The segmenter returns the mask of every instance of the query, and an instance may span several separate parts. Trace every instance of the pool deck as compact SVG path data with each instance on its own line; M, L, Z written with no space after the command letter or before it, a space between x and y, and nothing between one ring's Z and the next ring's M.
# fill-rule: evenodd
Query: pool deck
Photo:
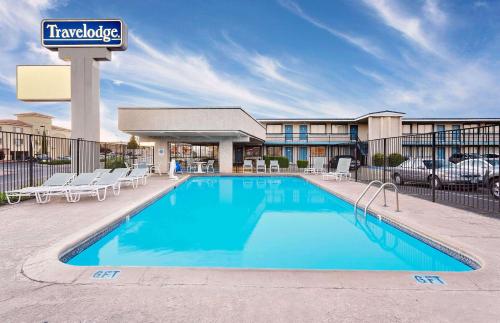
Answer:
M147 185L136 189L124 188L119 197L110 196L106 201L100 202L87 198L75 204L69 204L59 198L45 205L37 205L31 200L17 205L0 207L0 321L36 321L41 322L94 321L119 322L123 321L278 322L354 321L393 322L471 322L498 322L500 315L500 219L491 218L400 194L401 212L394 212L394 196L388 191L388 207L383 207L381 196L372 206L374 212L469 256L481 264L480 270L462 273L440 272L335 271L259 270L229 269L130 267L74 267L59 262L56 257L80 240L98 231L179 184L164 177L152 177ZM352 202L364 190L365 184L350 182L321 181L320 176L306 176L306 179ZM438 275L446 284L422 284L416 282L414 275ZM95 278L95 272L102 269L119 270L119 274L110 279Z

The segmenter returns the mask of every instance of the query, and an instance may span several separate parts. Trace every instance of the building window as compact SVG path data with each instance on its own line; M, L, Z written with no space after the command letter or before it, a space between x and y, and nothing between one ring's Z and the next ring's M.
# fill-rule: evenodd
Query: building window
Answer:
M13 127L13 132L18 133L23 133L23 128L19 127Z
M407 125L403 125L403 134L411 134L411 124L405 124Z
M272 146L268 146L266 150L267 150L267 156L273 157L277 157L282 156L282 147Z
M14 145L16 146L20 146L24 144L24 139L17 138L15 139L14 140Z
M452 146L452 154L459 154L460 152L460 146Z
M243 149L245 150L245 157L261 157L261 147L259 146L247 146Z
M346 134L347 132L347 125L337 125L333 124L332 127L332 133L335 134Z
M308 160L307 153L307 147L299 147L299 160Z
M293 147L285 147L285 157L287 157L287 158L291 164L292 162L293 164Z
M317 146L315 147L311 147L311 152L310 150L311 157L325 157L326 155L326 147L322 146Z

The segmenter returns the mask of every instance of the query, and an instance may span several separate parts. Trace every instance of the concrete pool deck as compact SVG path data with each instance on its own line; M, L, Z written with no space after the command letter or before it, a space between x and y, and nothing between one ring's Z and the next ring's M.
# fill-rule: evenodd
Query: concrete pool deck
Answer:
M417 283L413 275L437 274L426 272L254 270L239 269L107 267L103 269L121 270L114 279L100 279L95 277L95 272L104 268L78 267L66 265L57 260L58 255L83 237L130 212L176 184L165 177L152 177L148 185L135 190L125 187L119 197L110 196L104 203L87 198L76 204L69 204L62 200L56 200L45 205L37 205L32 201L0 208L0 260L0 320L5 321L227 321L363 321L498 321L500 312L500 220L441 205L400 194L402 212L394 213L393 193L388 192L389 207L383 208L380 197L372 208L375 212L464 253L479 261L482 267L478 270L464 273L436 273L445 281L445 285ZM366 186L352 182L325 182L318 176L307 176L308 180L329 190L346 199L354 200Z

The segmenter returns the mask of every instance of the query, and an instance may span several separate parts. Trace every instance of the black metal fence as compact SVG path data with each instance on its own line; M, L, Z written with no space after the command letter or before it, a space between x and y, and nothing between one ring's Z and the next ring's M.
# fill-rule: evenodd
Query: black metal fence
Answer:
M367 182L374 180L395 183L401 192L437 202L458 206L469 207L482 212L500 215L499 184L500 144L500 125L495 125L465 129L458 129L420 134L412 134L399 137L381 139L360 143L359 147L366 147L366 152L357 149L357 155L365 155L365 162L355 173L357 180Z
M0 131L0 193L25 187L39 185L53 174L63 172L71 172L75 173L90 172L98 168L104 168L131 167L135 164L142 162L154 164L154 147L141 147L137 149L128 149L126 144L89 141L81 139L72 139L22 133Z

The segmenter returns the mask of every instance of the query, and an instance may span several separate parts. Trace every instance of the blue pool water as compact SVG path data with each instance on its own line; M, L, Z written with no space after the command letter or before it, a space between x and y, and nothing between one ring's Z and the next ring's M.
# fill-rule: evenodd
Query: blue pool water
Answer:
M167 266L302 269L389 270L449 271L465 271L472 270L469 266L391 226L372 216L354 215L352 205L298 177L193 177L132 217L70 260L69 264L80 266Z

